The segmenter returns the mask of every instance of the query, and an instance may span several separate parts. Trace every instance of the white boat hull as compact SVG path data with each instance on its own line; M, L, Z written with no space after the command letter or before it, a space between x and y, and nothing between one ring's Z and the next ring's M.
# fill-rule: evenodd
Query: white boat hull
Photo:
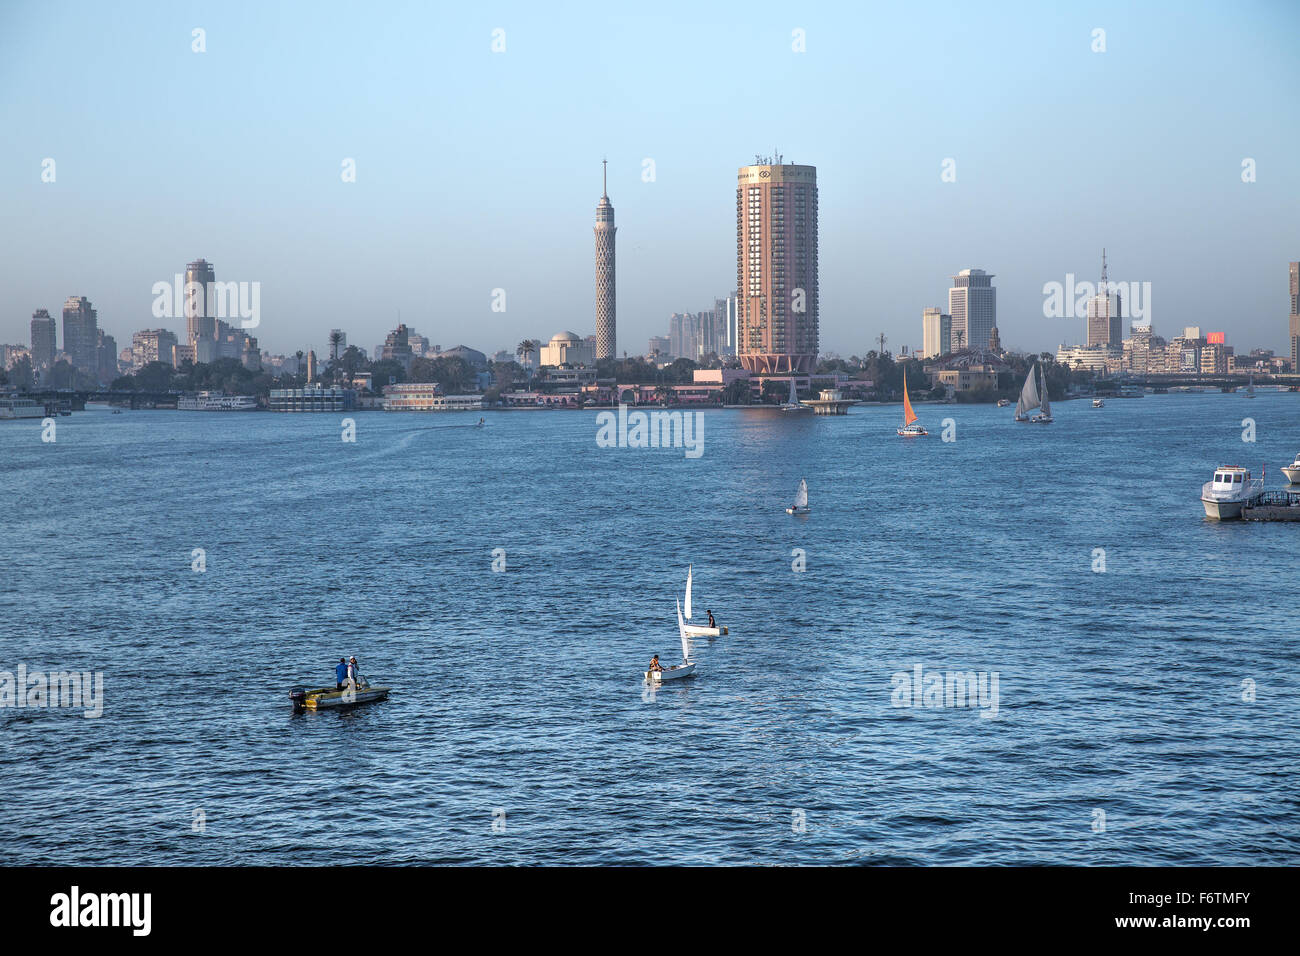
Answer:
M1230 501L1217 501L1203 497L1202 499L1207 517L1219 520L1240 518L1242 510L1246 503L1242 500Z
M1281 469L1283 475L1287 478L1288 482L1300 484L1300 467L1294 466L1288 466Z
M787 514L794 515L806 515L810 513L810 507L789 507L785 509Z
M695 673L696 665L693 661L660 671L645 671L645 681L654 683L685 678L691 676Z
M706 636L715 637L729 634L727 626L717 626L713 627L685 624L684 629L688 636Z

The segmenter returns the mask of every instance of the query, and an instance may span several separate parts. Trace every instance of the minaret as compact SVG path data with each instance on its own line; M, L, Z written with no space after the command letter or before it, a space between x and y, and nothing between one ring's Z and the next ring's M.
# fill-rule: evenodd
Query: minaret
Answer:
M596 359L617 357L616 340L615 244L615 232L614 209L607 195L607 162L602 159L602 195L597 208L595 230L596 274Z

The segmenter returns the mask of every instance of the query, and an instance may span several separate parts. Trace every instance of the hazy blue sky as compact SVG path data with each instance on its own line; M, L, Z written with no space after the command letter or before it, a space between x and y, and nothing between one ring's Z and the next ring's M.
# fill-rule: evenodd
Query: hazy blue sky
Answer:
M1003 344L1040 350L1080 339L1082 321L1043 318L1042 284L1073 274L1095 281L1104 244L1114 279L1152 282L1152 320L1161 335L1191 324L1225 330L1238 349L1286 346L1286 263L1300 254L1300 3L1247 3L647 4L13 3L0 4L0 214L0 342L27 342L32 309L59 310L66 295L87 294L122 347L136 329L153 326L151 286L200 256L214 263L218 279L262 282L261 347L271 353L325 347L331 326L371 349L398 318L443 346L463 342L488 352L565 329L594 332L593 223L604 154L618 221L618 347L638 355L674 311L698 311L735 287L735 170L762 151L819 167L823 352L862 353L882 330L893 347L919 345L921 308L945 304L950 275L969 266L994 272ZM507 312L490 312L492 289L506 289ZM41 183L43 158L56 159L57 182ZM940 182L941 163L955 158L957 182ZM357 182L341 182L341 162L356 159ZM193 28L206 30L206 53L191 52ZM1241 163L1256 160L1258 182L1242 183ZM506 52L492 53L492 29L505 29ZM792 52L794 29L806 30L806 53ZM1091 52L1096 27L1105 29L1106 53ZM655 160L656 181L642 181L643 159Z

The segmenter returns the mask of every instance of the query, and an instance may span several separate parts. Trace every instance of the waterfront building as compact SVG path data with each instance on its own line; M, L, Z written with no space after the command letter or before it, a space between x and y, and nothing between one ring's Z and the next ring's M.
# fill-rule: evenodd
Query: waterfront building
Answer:
M1199 370L1204 374L1227 374L1230 370L1235 347L1219 342L1211 342L1200 347L1198 361Z
M405 369L409 370L413 355L409 340L410 330L403 324L399 324L396 329L389 333L383 346L379 347L378 356L380 360L392 360L401 363Z
M270 389L268 405L270 411L292 413L336 412L355 410L357 395L356 389L309 385L300 388Z
M952 315L942 313L938 307L928 307L923 309L922 322L922 336L923 342L921 358L935 358L952 352Z
M617 358L616 327L615 221L614 208L607 195L607 163L602 160L603 174L602 197L598 204L595 227L596 301L596 334L595 359Z
M992 330L996 325L996 291L991 282L994 276L981 269L962 269L953 279L953 285L949 292L949 312L954 343L959 348L988 350Z
M173 361L172 349L179 343L176 334L166 329L146 329L134 333L132 337L132 363L137 369L152 362L160 362L171 365Z
M99 340L96 311L87 297L73 296L66 299L63 311L63 349L74 368L95 376L98 371L98 352Z
M553 336L548 344L541 347L538 362L539 366L559 366L563 365L580 366L594 365L595 357L590 347L583 339L572 332L564 331Z
M743 367L755 373L774 374L811 371L815 366L819 340L818 230L818 193L815 166L784 164L778 155L767 159L758 156L754 165L739 167L736 196L737 220L737 279L739 287L737 355Z
M1101 373L1106 371L1108 361L1117 361L1122 359L1122 350L1105 345L1095 345L1073 346L1062 344L1058 349L1056 357L1057 363L1072 369L1086 369Z
M96 359L97 357L96 374L97 380L101 383L106 384L110 383L119 375L117 349L115 338L101 329L97 329L97 336Z
M667 336L652 336L649 340L647 352L647 358L656 359L660 361L665 361L671 358L671 349L670 338Z
M486 368L488 363L486 355L482 352L462 344L446 350L435 351L434 356L440 358L460 358L472 367L479 369Z
M177 344L172 347L172 362L173 366L179 369L185 362L195 363L195 349L193 345L183 345Z
M33 314L30 325L31 339L31 361L34 369L48 368L54 364L57 348L57 324L54 318L50 316L47 309L36 309Z

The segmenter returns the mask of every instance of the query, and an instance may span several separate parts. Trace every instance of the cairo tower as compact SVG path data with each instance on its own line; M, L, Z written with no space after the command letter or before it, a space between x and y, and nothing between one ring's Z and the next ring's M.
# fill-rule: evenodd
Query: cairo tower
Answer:
M597 208L595 230L596 272L596 359L616 358L615 236L616 231L614 209L607 195L606 162L602 160L603 172L603 193Z

